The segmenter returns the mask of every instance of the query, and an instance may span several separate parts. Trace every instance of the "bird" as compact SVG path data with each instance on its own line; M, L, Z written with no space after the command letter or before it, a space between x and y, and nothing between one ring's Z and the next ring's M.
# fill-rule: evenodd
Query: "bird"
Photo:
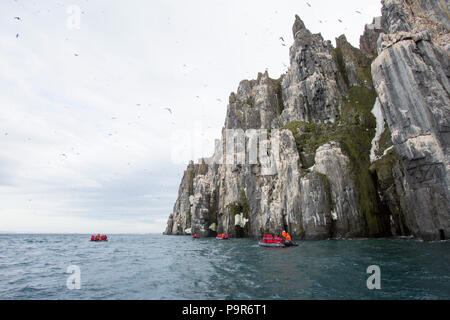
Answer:
M78 54L74 54L74 56L78 57L80 55Z
M356 11L356 13L361 14L363 14L359 11Z
M18 32L16 35L16 38L20 37L19 36Z
M217 101L222 102L222 100L218 98L217 97Z
M312 6L307 2L307 4L310 8Z
M14 17L14 19L18 20L22 20L21 19L20 17Z
M169 114L172 114L172 110L169 108L163 108L166 110L169 112L171 113Z
M282 37L279 38L279 39L284 42L284 38Z
M283 43L281 45L285 47L287 45Z
M342 20L340 19L337 20L341 23L342 23Z

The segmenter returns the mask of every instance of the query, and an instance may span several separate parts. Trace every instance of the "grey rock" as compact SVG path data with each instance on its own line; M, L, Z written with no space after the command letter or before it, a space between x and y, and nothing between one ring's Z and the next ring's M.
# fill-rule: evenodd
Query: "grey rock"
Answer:
M240 83L237 92L230 95L225 126L226 129L270 129L273 121L281 111L281 80L274 80L270 78L267 72L259 74L257 80L245 80Z
M372 73L374 82L387 123L391 131L395 149L400 157L406 179L404 196L410 205L406 213L408 227L415 236L430 240L435 240L450 235L450 160L449 156L450 134L450 99L449 94L450 54L437 44L442 38L434 29L437 15L427 15L427 19L412 18L410 13L428 9L435 10L436 6L426 7L424 2L414 1L412 5L399 7L399 1L385 1L383 13L386 14L390 32L397 32L380 36L379 55L372 65ZM448 23L444 23L442 27L447 28ZM421 32L414 32L420 28ZM421 29L419 23L423 23ZM431 25L431 31L427 29Z
M284 230L301 239L320 239L412 234L423 239L433 240L450 235L449 142L450 122L449 79L450 75L448 27L448 1L402 0L383 0L383 16L367 26L360 40L361 50L352 47L343 35L336 40L336 49L319 34L312 34L297 15L293 27L294 43L290 49L290 69L278 79L271 79L267 73L260 73L256 80L243 80L236 91L230 95L224 129L268 129L269 135L264 142L272 146L278 146L279 158L273 149L268 155L272 160L270 164L248 162L248 156L244 163L227 164L223 149L229 139L224 131L213 156L196 164L191 163L184 174L173 212L169 217L165 234L186 234L188 230L206 237L225 232L236 237L257 237L264 233L279 233ZM366 94L375 97L376 90L382 114L389 130L383 130L382 120L375 136L376 123L370 113L373 103L358 103ZM365 137L355 146L344 136L347 132ZM389 134L381 147L381 134L391 133L393 148ZM302 129L308 127L311 132L294 130L297 121ZM243 144L247 146L253 143L247 135ZM373 138L372 161L370 143ZM341 130L348 125L351 131ZM368 71L372 61L372 75Z
M295 120L310 122L335 122L340 113L342 92L347 90L341 76L339 75L335 60L334 49L330 42L326 42L320 34L312 34L305 26L302 20L296 15L293 31L295 41L293 45L290 49L290 60L291 64L289 69L283 80L283 90L284 110L281 116L281 124L285 125Z
M314 171L325 175L331 186L332 209L332 213L335 223L335 237L341 238L362 236L365 235L365 221L359 209L358 193L351 177L351 173L352 169L349 158L343 153L339 144L334 142L331 142L322 146L317 150Z
M381 33L387 33L384 19L383 16L374 18L372 23L365 26L364 34L360 38L360 48L362 52L367 58L371 60L375 59L378 54L377 49L377 41Z
M435 45L444 46L450 43L450 22L449 18L450 6L449 0L413 0L409 1L403 0L382 0L382 14L385 20L386 32L392 34L402 32L418 33L422 31L426 30L430 33Z

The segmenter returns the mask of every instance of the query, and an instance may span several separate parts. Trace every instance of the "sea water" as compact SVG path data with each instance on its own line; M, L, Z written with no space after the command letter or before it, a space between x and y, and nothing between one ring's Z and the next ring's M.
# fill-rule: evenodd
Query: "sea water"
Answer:
M395 239L335 240L299 243L299 247L280 249L261 248L253 239L233 239L229 241L218 241L214 239L194 239L187 237L152 235L110 235L108 242L90 242L90 235L4 235L0 236L0 299L450 299L450 242L423 242L415 240ZM369 266L379 266L380 289L369 290L367 283L371 274L366 272ZM67 272L76 272L79 289L71 284L75 274Z

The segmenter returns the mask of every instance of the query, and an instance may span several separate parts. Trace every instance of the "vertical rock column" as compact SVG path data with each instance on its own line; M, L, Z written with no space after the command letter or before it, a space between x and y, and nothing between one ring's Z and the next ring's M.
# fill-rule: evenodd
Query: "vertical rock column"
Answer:
M409 205L408 215L411 231L414 235L427 240L435 240L450 237L450 161L449 157L450 135L450 112L449 83L450 69L449 53L433 43L428 32L415 33L399 32L398 33L380 36L378 49L379 55L372 65L372 76L387 123L392 133L392 138L396 152L400 155L407 181L406 195Z

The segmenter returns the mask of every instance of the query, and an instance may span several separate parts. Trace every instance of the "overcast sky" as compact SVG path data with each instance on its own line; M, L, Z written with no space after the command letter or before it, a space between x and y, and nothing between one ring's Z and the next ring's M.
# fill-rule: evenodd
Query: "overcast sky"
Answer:
M299 15L310 30L335 43L334 39L344 33L353 45L357 46L365 24L380 14L380 0L279 0L160 0L144 1L118 0L62 1L0 0L0 232L148 233L162 232L177 196L179 183L188 160L211 155L215 139L220 137L229 95L243 79L252 79L267 69L272 78L279 78L289 63L289 47L293 42L292 29L295 14ZM285 39L287 46L281 46L280 36ZM81 12L78 26L77 7Z

